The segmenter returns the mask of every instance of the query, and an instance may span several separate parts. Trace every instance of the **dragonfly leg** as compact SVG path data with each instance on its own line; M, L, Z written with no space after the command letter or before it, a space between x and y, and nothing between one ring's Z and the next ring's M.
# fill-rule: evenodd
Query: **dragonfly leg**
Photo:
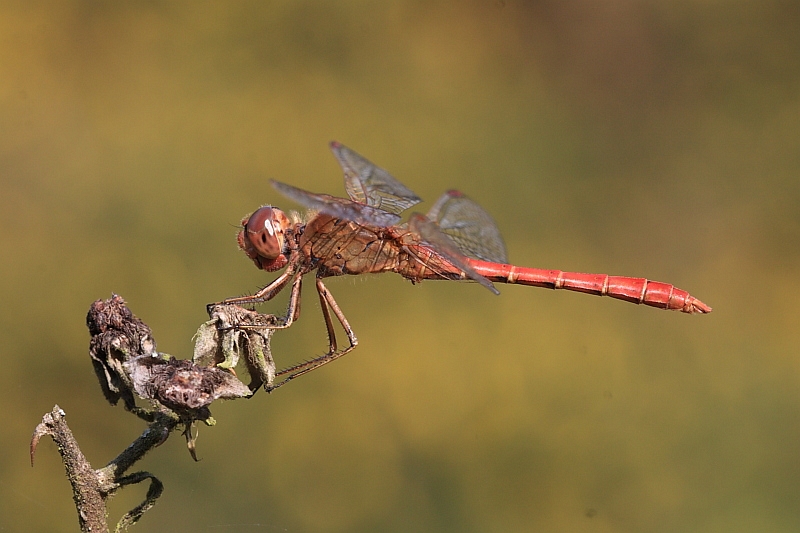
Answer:
M213 305L226 305L230 304L239 305L251 305L268 301L275 297L280 292L281 292L297 273L299 260L293 256L283 273L269 284L252 295L228 298L222 301L214 304L209 304L209 307Z
M292 285L289 302L285 319L284 324L274 329L282 329L290 327L294 321L298 319L300 314L300 299L303 275L297 275Z
M329 347L328 354L334 354L337 350L337 343L335 331L331 320L329 308L325 294L332 299L330 293L324 285L322 285L323 290L320 290L321 279L317 278L317 290L323 315L325 322L329 343Z
M228 298L220 302L209 304L209 307L215 305L250 305L265 302L270 300L282 290L283 290L295 273L287 270L272 282L268 285L252 295Z
M323 283L321 278L317 278L316 283L317 289L320 296L321 302L325 303L333 312L343 328L347 336L350 343L349 351L356 347L358 343L357 339L349 323L328 289ZM329 336L332 340L331 345L331 353L336 352L336 346L334 330L327 309L323 306Z
M231 327L234 329L253 329L257 330L262 329L276 330L289 328L295 320L299 319L300 309L300 298L302 286L302 273L295 277L292 287L286 316L282 318L282 323L278 324L271 324L267 326L261 325L252 325L238 324ZM217 304L209 304L212 306Z
M268 390L273 390L298 377L337 359L353 350L358 345L358 341L349 323L330 292L320 278L316 278L316 284L322 306L323 313L329 338L329 352L324 355L279 371L276 376L287 376L282 380ZM342 350L338 350L333 326L329 312L332 311L347 334L350 346Z

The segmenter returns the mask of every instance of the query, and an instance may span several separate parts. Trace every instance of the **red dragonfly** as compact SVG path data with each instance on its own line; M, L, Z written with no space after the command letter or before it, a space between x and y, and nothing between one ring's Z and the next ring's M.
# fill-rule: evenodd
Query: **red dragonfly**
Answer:
M272 184L281 194L311 209L304 219L269 205L260 208L244 219L238 237L239 246L259 269L270 271L285 269L279 277L253 295L226 299L223 304L249 305L271 300L291 282L292 286L286 318L280 328L287 328L298 318L302 278L316 269L316 285L328 334L329 348L326 354L278 372L275 376L284 378L276 385L266 384L270 390L342 356L354 349L358 342L350 325L323 281L326 277L386 272L395 272L415 283L428 279L473 280L499 295L492 282L528 285L603 295L639 304L691 313L709 313L712 309L686 292L669 284L638 278L568 272L520 267L508 264L505 245L492 217L476 203L458 191L452 190L442 195L426 215L414 213L406 223L400 224L401 213L422 200L385 171L338 142L329 144L344 172L345 188L350 199L308 192L274 180ZM342 326L349 340L348 348L338 349L331 312Z

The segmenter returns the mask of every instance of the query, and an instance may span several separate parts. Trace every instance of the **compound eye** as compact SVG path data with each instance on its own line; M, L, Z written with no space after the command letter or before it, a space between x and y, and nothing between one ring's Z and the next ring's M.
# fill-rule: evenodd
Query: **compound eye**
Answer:
M278 209L267 206L259 209L250 216L245 225L245 237L261 257L270 260L274 260L282 253L283 243L283 235L285 215Z

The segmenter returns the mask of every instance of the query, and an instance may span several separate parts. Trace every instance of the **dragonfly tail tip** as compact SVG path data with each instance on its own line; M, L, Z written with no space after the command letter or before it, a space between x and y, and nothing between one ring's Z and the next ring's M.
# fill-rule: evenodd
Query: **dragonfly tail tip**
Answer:
M690 304L689 312L692 314L706 314L710 313L714 310L709 306L697 299L693 299L693 300Z

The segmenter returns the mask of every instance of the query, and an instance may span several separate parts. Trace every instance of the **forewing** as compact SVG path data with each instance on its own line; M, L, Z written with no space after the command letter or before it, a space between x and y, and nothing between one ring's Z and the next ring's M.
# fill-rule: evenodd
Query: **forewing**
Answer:
M502 263L508 263L506 248L500 232L491 216L478 204L457 190L450 190L441 196L428 213L427 217L437 223L442 232L448 235L465 256L486 261Z
M352 221L359 224L386 227L394 225L400 220L400 216L397 214L345 199L323 194L312 193L275 180L271 180L271 185L285 196L309 208L335 217Z
M491 291L495 294L500 294L490 280L481 275L472 268L457 246L451 238L440 230L437 224L425 216L415 212L410 218L408 224L409 229L419 235L435 252L439 254L452 264L463 271L471 279L479 283Z
M329 145L344 172L345 187L348 195L354 202L362 203L392 213L399 214L422 200L418 196L393 177L385 170L375 165L352 150L335 141Z

